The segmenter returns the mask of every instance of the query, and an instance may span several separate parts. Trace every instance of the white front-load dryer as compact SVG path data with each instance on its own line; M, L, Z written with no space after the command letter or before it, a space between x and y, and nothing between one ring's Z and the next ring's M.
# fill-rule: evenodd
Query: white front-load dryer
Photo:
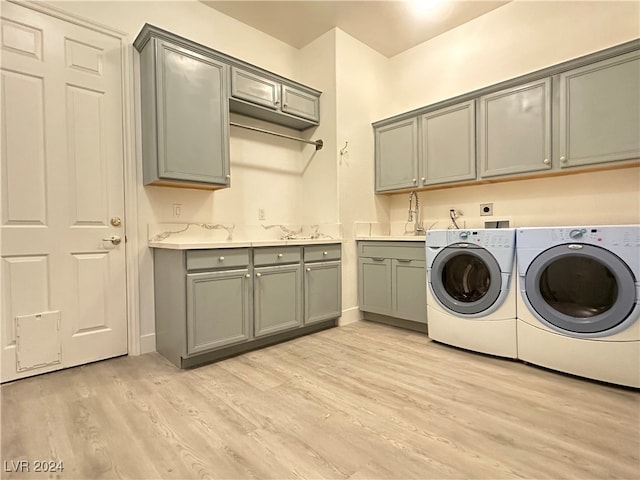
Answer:
M518 278L519 282L517 334L518 332L518 357L524 361L566 373L626 386L640 387L640 246L640 225L627 226L603 226L520 228L516 232Z
M450 345L482 353L511 358L517 358L516 323L516 291L514 278L515 229L431 230L426 234L427 290L427 312L428 334L431 339Z

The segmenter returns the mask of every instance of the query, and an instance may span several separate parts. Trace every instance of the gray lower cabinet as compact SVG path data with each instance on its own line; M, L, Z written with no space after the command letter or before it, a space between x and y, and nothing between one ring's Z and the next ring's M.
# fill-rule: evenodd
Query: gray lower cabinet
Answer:
M302 296L301 267L300 263L289 265L280 265L255 268L254 295L255 336L258 337L275 333L285 330L299 327L302 323Z
M480 97L478 133L478 142L480 167L480 178L546 170L551 169L551 79L547 78L539 81L489 94Z
M359 306L360 310L387 315L392 315L392 292L391 259L380 257L375 258L359 257Z
M320 245L188 250L154 249L155 310L156 314L156 350L176 365L183 368L327 328L335 325L335 320L341 315L340 266L341 245L337 244ZM306 268L303 281L303 257Z
M360 310L390 317L426 324L426 277L424 243L420 242L392 242L358 241L358 280L359 306Z
M191 355L249 340L251 336L251 276L248 268L240 270L222 271L187 274L187 353Z
M342 303L341 298L342 287L341 276L341 245L319 245L315 246L304 247L304 324L307 325L341 316Z
M227 85L227 66L216 59L191 50L168 40L152 37L140 51L143 178L146 185L164 185L211 189L227 187L229 183L229 131Z
M561 168L593 164L640 157L640 52L633 52L566 72L559 76L560 90L559 152Z
M394 315L399 318L410 320L422 323L427 323L426 310L426 274L425 261L413 259L392 259L392 277L391 281L392 289L392 304Z

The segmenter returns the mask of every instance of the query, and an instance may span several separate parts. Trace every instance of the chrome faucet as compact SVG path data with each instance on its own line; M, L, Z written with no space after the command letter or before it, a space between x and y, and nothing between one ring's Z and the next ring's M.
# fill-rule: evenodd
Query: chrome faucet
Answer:
M417 235L425 232L425 231L420 214L419 198L416 192L412 191L409 196L408 222L415 222L415 234ZM412 209L412 202L415 197L415 209Z

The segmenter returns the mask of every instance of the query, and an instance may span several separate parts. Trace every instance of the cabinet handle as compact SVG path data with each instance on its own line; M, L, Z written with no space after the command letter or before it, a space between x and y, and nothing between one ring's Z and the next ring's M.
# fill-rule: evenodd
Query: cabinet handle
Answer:
M379 258L375 257L377 258L372 258L373 261L380 262L386 260L383 258Z
M413 261L409 259L397 259L398 262L403 263L410 263Z
M306 268L306 271L309 272L311 271L311 268Z
M550 160L547 158L546 157L543 161L543 162L545 165L549 165L550 164Z
M424 177L422 177L421 180L424 185L426 182L426 178Z
M560 158L561 162L566 163L567 161L566 157L565 156L561 156Z
M328 251L324 251L323 254L324 256L328 255Z
M219 259L219 261L222 261L220 262L224 261L225 257L224 256L220 256Z
M250 274L247 273L245 276L246 278L250 278Z
M417 183L417 179L415 178L413 178L412 181L415 185Z
M275 102L274 100L274 105L278 106L280 103L279 99L278 101L277 99Z
M281 254L280 252L277 256L278 258L282 258L283 256L282 252Z
M228 180L228 178L229 180L231 176L229 175L231 174L227 174L225 178Z
M256 273L256 277L261 277L261 273Z

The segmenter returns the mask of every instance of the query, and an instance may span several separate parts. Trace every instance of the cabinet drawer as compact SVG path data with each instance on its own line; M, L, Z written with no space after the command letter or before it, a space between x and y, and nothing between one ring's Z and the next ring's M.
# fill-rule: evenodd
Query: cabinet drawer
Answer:
M364 242L360 241L358 251L360 257L381 258L390 258L414 260L425 260L425 246L423 242Z
M186 252L186 261L187 271L196 270L241 267L249 265L249 248L242 248L240 249L221 249L199 250L191 250Z
M270 247L254 248L254 266L267 265L273 265L293 263L298 263L301 259L300 247L293 246L289 247Z
M304 262L315 262L327 260L339 260L341 257L341 244L333 244L327 245L322 245L304 246Z

